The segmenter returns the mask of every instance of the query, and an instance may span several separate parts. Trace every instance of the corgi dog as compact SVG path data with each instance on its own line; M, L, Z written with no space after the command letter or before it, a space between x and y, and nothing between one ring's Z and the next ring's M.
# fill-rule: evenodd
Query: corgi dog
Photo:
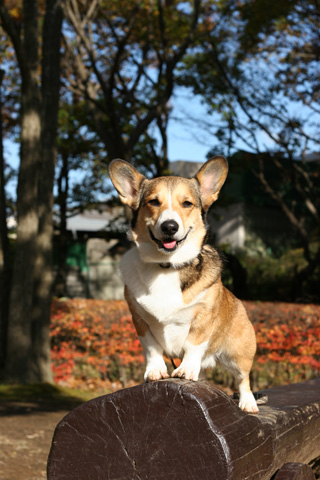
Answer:
M207 241L206 213L211 204L216 201L227 176L228 164L224 157L216 156L207 161L192 179L172 176L160 177L150 180L141 174L128 162L118 159L112 161L110 165L110 177L123 203L132 209L130 237L134 245L123 257L120 267L125 286L125 295L139 339L143 347L146 361L145 382L169 378L163 355L182 360L180 366L174 370L171 376L197 381L205 369L219 365L233 373L239 385L239 407L246 412L257 413L258 408L250 387L249 376L256 349L255 332L242 303L221 282L222 262L218 253Z

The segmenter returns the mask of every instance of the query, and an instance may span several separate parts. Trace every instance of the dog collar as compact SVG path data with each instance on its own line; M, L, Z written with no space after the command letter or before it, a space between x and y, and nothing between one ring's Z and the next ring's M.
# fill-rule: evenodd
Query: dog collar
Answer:
M161 268L167 269L171 267L171 263L161 263L159 264Z

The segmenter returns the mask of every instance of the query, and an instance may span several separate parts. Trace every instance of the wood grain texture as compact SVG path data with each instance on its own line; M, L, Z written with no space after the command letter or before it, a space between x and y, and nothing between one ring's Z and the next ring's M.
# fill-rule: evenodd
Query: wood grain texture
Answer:
M253 415L242 412L230 398L216 386L208 382L192 382L174 379L140 385L97 398L80 406L70 413L58 424L54 436L48 464L48 480L163 479L268 480L287 463L307 463L320 455L320 379L263 391L269 398L268 404L260 406L259 414Z
M273 478L273 480L315 480L315 477L311 467L307 465L299 463L287 463L281 468Z

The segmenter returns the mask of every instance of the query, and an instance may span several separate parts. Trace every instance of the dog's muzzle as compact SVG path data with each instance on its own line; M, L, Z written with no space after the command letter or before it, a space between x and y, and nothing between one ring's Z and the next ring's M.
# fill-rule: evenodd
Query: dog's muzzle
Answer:
M186 235L181 240L177 240L172 236L178 231L179 225L173 220L168 220L161 225L161 229L165 235L162 240L157 239L149 228L149 233L151 238L153 242L155 242L160 250L170 253L175 251L181 243L186 240L191 230L191 226ZM170 231L170 236L169 234Z

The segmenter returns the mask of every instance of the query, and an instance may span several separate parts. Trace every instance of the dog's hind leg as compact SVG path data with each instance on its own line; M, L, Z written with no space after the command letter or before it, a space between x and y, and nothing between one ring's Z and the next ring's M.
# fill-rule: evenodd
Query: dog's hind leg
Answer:
M240 372L242 373L238 376L239 386L239 391L240 395L239 404L240 409L249 413L257 413L259 410L257 404L250 387L249 373L244 373Z
M259 410L257 404L250 387L250 382L249 375L251 370L253 359L253 354L251 359L250 356L240 355L238 351L236 356L224 355L219 355L219 362L223 368L224 368L234 375L239 388L239 407L240 409L249 413L257 413Z

